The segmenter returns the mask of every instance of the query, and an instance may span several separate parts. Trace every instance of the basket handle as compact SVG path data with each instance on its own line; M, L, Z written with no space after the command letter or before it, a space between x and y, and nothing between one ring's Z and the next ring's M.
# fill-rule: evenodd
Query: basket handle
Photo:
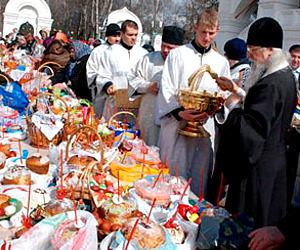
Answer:
M110 127L113 121L113 119L120 115L124 114L125 116L125 114L130 115L136 120L137 119L135 115L131 112L127 111L121 111L116 113L112 116L111 117L108 122L108 127Z
M205 72L209 73L212 78L216 80L218 77L218 75L213 71L209 65L205 64L201 66L189 77L188 81L188 85L191 89L191 91L194 91L198 89L200 83L200 79L198 78L202 77Z
M67 123L71 122L70 121L70 114L68 106L64 99L60 97L50 93L46 92L43 93L38 95L27 105L25 114L26 116L26 120L29 121L29 117L28 112L31 104L36 100L42 97L47 96L52 96L58 99L66 106L67 118Z
M54 71L53 70L49 65L55 65L59 67L60 68L64 68L63 66L56 62L52 61L47 61L49 62L46 62L39 66L37 70L39 72L42 70L40 69L47 68L51 71L52 76L54 75Z
M41 69L45 68L49 69L51 73L51 77L54 76L54 72L52 68L50 66L46 65L43 66L43 65L39 67L38 71L39 73Z
M96 129L88 125L86 125L77 129L70 137L67 142L66 148L66 152L65 159L67 160L69 156L69 151L70 145L74 136L79 133L83 131L88 130L93 133L93 134L97 136L98 139L100 144L99 143L99 148L96 149L100 149L101 157L101 162L100 162L103 166L104 162L104 150L103 143L99 134L98 134Z
M0 77L4 78L8 84L10 82L8 77L5 75L0 73Z

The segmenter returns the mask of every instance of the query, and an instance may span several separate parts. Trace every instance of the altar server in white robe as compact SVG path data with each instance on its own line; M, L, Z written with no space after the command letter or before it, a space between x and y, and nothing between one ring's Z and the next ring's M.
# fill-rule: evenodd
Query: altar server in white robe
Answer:
M168 55L171 50L178 47L183 44L184 38L184 30L175 26L166 26L163 30L161 49L161 51L152 52L144 56L130 72L128 75L129 85L129 96L133 98L140 97L142 94L142 99L138 115L139 123L139 127L142 132L142 136L147 145L156 146L158 141L160 127L155 124L155 111L157 95L159 90L164 63Z
M119 44L112 45L108 49L103 52L103 55L100 59L100 63L99 76L97 79L97 96L100 96L105 99L105 103L103 111L103 115L107 120L110 115L116 110L113 95L117 89L128 89L128 83L127 74L146 53L147 55L147 51L140 46L135 44L137 39L138 31L138 26L135 22L130 20L127 20L122 23L121 28L121 40Z
M120 29L119 25L115 23L112 23L107 26L105 35L106 39L105 43L102 44L94 49L93 50L88 59L86 67L88 87L91 89L92 95L92 100L95 112L97 116L102 116L102 111L104 106L105 98L102 97L104 96L96 96L97 91L96 86L97 81L99 81L98 76L99 78L100 63L101 57L102 59L103 51L105 50L114 44L116 44L120 42Z
M188 87L188 79L201 65L208 64L214 72L221 76L230 76L230 70L228 62L224 57L212 49L212 44L219 30L219 20L218 13L214 10L204 10L199 16L197 22L194 27L195 35L195 40L188 44L175 49L171 51L165 63L161 85L161 90L159 93L157 103L158 114L157 121L161 126L159 140L158 144L161 151L161 157L163 161L169 160L173 176L175 173L175 166L177 163L179 175L188 179L192 177L191 188L194 193L199 194L201 178L201 168L204 168L203 185L204 198L206 193L207 179L208 175L212 172L214 157L214 149L215 129L213 117L208 117L204 127L210 134L211 138L194 138L178 134L177 128L184 122L199 120L208 115L191 110L186 110L179 104L179 93L180 89ZM214 92L215 91L220 91L215 81L206 72L201 81L199 88Z

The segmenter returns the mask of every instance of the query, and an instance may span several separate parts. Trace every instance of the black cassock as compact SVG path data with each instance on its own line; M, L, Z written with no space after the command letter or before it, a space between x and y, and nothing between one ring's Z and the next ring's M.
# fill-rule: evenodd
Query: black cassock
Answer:
M242 212L254 217L256 226L276 225L285 215L286 211L287 184L286 179L286 137L297 101L296 84L291 68L287 67L268 75L259 80L255 85L251 87L246 97L243 109L235 109L231 111L224 125L220 127L221 135L220 142L216 157L216 167L224 172L225 178L229 184L229 188L226 203L226 207L231 213Z

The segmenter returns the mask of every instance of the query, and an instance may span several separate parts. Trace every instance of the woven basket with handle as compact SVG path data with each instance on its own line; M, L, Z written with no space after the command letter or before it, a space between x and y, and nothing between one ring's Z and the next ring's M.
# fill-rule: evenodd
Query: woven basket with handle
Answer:
M88 186L89 180L93 173L102 173L106 171L103 167L105 162L103 144L101 139L96 130L90 126L86 125L77 129L69 138L67 142L66 149L66 154L65 156L68 160L70 152L76 145L78 142L84 148L88 147L96 152L100 154L100 161L94 160L88 163L86 167L83 170L74 189L75 191L75 199L83 199L92 200ZM90 144L94 141L99 141L97 146Z
M137 118L136 117L132 112L126 111L121 111L116 113L112 116L111 117L108 122L108 127L110 127L116 119L116 118L120 118L120 116L122 116L126 117L126 115L132 117L134 120L135 122ZM124 123L124 118L122 119L123 121Z
M28 131L30 142L31 145L35 147L46 148L48 148L50 142L57 146L62 140L66 139L66 135L65 130L66 125L69 124L70 116L68 107L66 102L60 97L54 95L46 92L44 93L36 96L28 105L26 109L26 120ZM48 140L47 138L35 124L31 121L31 116L33 115L29 115L29 112L30 108L34 108L37 106L39 98L47 98L47 96L50 100L52 98L56 98L60 100L64 105L66 107L63 113L67 113L67 120L63 122L65 124L63 128L54 137L51 141Z
M42 70L47 69L50 71L52 77L53 75L54 77L54 71L51 66L52 65L54 65L58 67L58 68L62 68L64 67L59 64L59 63L51 61L47 61L49 62L46 62L39 66L37 70L38 72L42 72Z
M5 83L3 85L5 85L10 82L9 78L4 74L1 74L0 72L0 79L4 79L5 81ZM1 84L2 85L2 81Z
M98 166L97 167L100 172L104 171L102 168L105 162L104 157L104 151L103 144L102 140L100 136L97 132L96 129L88 125L86 125L77 129L69 138L67 142L66 149L66 159L68 160L70 152L70 150L73 150L77 143L81 144L82 149L91 149L96 152L100 154L100 162L98 162ZM98 141L98 145L93 144L91 143L95 141Z
M120 90L116 90L113 97L115 97L114 98L117 108L124 109L137 109L140 107L141 99L142 98L138 98L133 101L130 101L129 98L128 93L128 89L118 89Z
M213 109L217 103L218 101L218 97L219 97L218 93L210 93L204 90L199 91L198 89L202 78L204 73L206 72L210 74L212 78L216 79L217 75L211 69L209 65L203 65L192 74L188 80L189 89L181 89L180 92L180 104L186 109L194 109L201 112L205 111L207 112Z

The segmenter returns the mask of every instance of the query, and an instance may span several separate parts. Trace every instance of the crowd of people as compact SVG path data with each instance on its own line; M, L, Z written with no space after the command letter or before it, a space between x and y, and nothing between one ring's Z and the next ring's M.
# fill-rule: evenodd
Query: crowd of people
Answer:
M134 111L139 115L139 126L146 144L159 147L162 161L169 165L173 176L177 170L179 175L187 179L192 177L191 190L197 195L202 191L206 200L216 204L220 182L224 184L225 207L231 214L244 213L254 218L256 230L250 234L249 249L275 249L294 246L300 219L300 211L292 201L299 157L299 122L295 121L291 126L298 99L300 68L300 45L293 45L289 50L290 58L283 49L283 29L274 18L262 18L255 21L250 27L246 41L235 37L224 44L224 56L218 52L214 42L219 30L219 17L217 11L209 9L201 12L194 27L195 39L186 43L183 29L175 26L167 26L163 28L161 51L155 51L149 46L140 46L136 44L138 33L138 26L133 20L125 20L121 26L112 23L107 26L105 43L92 48L79 40L70 42L64 33L40 31L40 37L34 37L31 33L22 34L16 29L2 41L4 55L17 50L23 50L32 57L35 63L56 62L52 67L54 74L47 83L52 85L64 83L70 86L78 97L90 100L93 104L96 115L108 119L118 108L114 95L119 89L126 89L128 102L141 99L140 108ZM207 73L199 80L201 87L213 92L218 92L221 96L216 110L211 113L200 112L195 109L184 109L179 100L180 89L188 89L189 77L203 65L208 65L217 76L213 80ZM209 132L209 136L201 137L191 137L178 133L178 128L191 121L205 121L204 127Z

